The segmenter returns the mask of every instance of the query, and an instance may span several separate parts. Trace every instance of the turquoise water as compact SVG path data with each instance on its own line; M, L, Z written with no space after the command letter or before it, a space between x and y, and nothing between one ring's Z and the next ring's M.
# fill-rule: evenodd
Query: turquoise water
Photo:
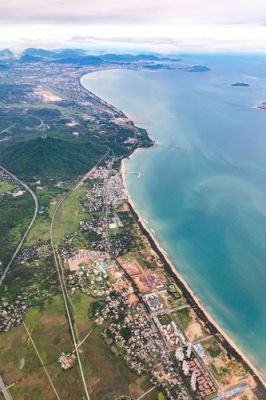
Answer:
M126 164L128 188L137 209L155 232L161 244L174 262L176 267L194 290L210 312L266 377L266 134L266 111L254 108L258 101L266 100L266 56L194 56L187 56L191 63L208 65L212 71L207 73L190 73L182 71L166 71L152 72L121 70L103 71L85 76L82 82L90 90L122 110L140 126L146 128L160 146L147 150L138 150ZM231 83L240 81L249 83L250 87L230 87ZM129 172L141 172L140 178Z

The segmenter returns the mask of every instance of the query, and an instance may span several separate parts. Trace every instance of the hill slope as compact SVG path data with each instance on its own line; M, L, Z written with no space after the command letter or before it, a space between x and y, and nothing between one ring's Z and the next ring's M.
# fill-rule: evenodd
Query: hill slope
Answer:
M53 176L70 177L82 174L89 170L106 151L106 147L93 144L89 142L82 143L81 141L77 143L48 137L47 139L39 138L22 142L1 146L0 157L0 163L15 174L29 178L33 176Z

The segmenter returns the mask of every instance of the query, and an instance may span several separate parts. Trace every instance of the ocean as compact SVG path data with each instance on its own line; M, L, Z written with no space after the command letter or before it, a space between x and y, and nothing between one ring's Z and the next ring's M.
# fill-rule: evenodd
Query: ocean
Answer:
M126 179L128 190L137 210L152 230L178 270L195 292L211 314L266 378L266 110L258 110L255 104L266 99L266 56L244 54L240 55L218 54L214 55L184 54L184 64L199 64L208 66L212 71L196 73L179 70L139 71L125 70L109 70L88 74L82 78L83 85L100 97L122 110L139 126L145 128L159 145L150 149L136 151L126 163ZM250 87L231 87L234 82L247 82Z

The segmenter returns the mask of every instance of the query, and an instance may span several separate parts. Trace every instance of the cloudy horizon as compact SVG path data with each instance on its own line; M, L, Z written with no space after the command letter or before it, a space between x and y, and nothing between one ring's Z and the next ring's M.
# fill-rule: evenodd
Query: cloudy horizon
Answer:
M100 48L106 46L110 48L139 48L143 47L160 52L173 52L179 50L247 50L266 51L266 5L264 1L258 0L249 1L245 0L236 0L232 2L228 0L202 0L199 4L198 0L165 0L162 4L161 0L126 0L122 2L117 0L98 0L94 3L83 0L77 0L68 4L62 0L41 0L37 2L33 0L1 0L0 7L0 46L13 48L19 50L29 46L57 47L68 46L66 47L78 46L84 48Z

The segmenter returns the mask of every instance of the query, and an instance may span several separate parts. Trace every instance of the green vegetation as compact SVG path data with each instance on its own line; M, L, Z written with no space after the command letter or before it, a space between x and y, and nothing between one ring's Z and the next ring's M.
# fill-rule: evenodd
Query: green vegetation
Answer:
M218 370L214 363L212 363L210 364L210 368L212 372L212 373L217 381L223 384L226 384L226 379L225 379L229 374L230 371L226 368L221 368Z
M93 301L90 305L89 310L89 316L90 314L91 318L94 318L97 311L102 309L103 308L105 304L103 300L98 300L96 301L97 300Z
M30 178L37 176L51 176L66 177L77 176L82 174L89 170L106 151L106 148L91 142L72 142L68 140L64 140L47 137L30 140L3 145L0 154L0 161L7 169L20 176Z
M171 313L171 315L177 324L185 331L192 320L192 318L190 314L190 309L188 308L184 308L182 309Z
M64 201L62 205L59 209L56 215L54 223L54 229L53 234L55 243L58 244L64 239L66 235L72 232L76 231L79 226L80 221L87 218L87 214L82 210L80 203L81 198L84 194L85 189L81 187L75 191L70 194Z
M14 73L14 86L9 75L5 83L0 86L1 103L0 120L1 141L0 146L0 163L35 189L39 203L39 212L35 223L27 239L26 245L22 248L0 290L0 298L12 306L17 323L24 320L61 398L82 399L84 394L77 365L69 371L63 371L57 361L62 352L73 352L73 346L49 241L51 219L56 206L64 194L73 187L78 177L90 170L106 153L108 149L112 149L118 166L120 158L130 155L135 147L150 146L151 142L144 130L140 130L131 125L127 127L114 123L120 113L106 108L95 99L90 103L90 94L80 88L75 90L76 72L63 87L62 101L46 104L35 89L40 83L39 77L33 76L30 84L24 85L23 70ZM103 298L94 298L72 287L69 293L69 304L78 340L88 337L79 348L89 391L93 400L128 398L137 398L151 387L148 377L135 374L127 366L121 356L122 352L118 345L108 346L101 334L108 325L106 321L101 325L97 325L94 320L96 311L103 306ZM43 399L53 399L54 395L25 328L22 323L1 334L0 353L0 369L7 384L16 383L10 389L12 397L18 400ZM33 203L28 192L16 198L7 193L14 187L6 182L0 182L0 266L6 264L33 216ZM92 218L94 213L85 213L80 203L85 190L90 188L91 183L88 179L87 188L81 187L69 195L59 209L54 222L54 237L56 245L62 244L67 235L77 231L81 220ZM94 231L84 232L80 231L71 243L72 237L67 238L67 250L71 254L72 246L85 247L101 238ZM59 94L61 87L53 73L51 81L51 91ZM131 224L126 213L120 213L126 230ZM159 392L155 390L146 396L146 400L156 400ZM142 239L137 237L136 252L140 249ZM8 327L12 326L3 312L3 318ZM131 334L126 329L123 334L126 339ZM121 228L111 233L120 236ZM94 282L95 289L101 283ZM24 72L28 76L28 66Z
M0 240L0 263L1 261L0 269L3 268L8 261L22 237L30 222L33 214L33 201L31 195L27 193L23 194L23 195L16 197L8 194L4 194L0 199L0 233L1 231Z
M29 234L26 242L29 246L35 242L40 239L41 240L49 240L50 221L47 217L39 216L36 220L34 225Z
M127 367L122 358L118 356L112 351L112 347L106 344L101 336L101 327L96 327L100 329L100 330L94 330L82 346L82 351L81 355L84 366L89 375L88 380L89 389L93 399L98 400L117 399L121 396L127 396L132 398L132 385L134 389L147 391L150 386L149 382L145 379L141 379ZM135 398L139 396L134 396Z
M0 194L9 192L11 190L15 188L16 186L9 183L10 182L4 181L0 181Z
M85 335L89 330L91 328L92 324L89 317L89 313L88 311L91 305L96 300L92 298L92 297L80 292L81 291L77 291L74 295L70 297L71 304L73 312L75 325L76 330L80 340L82 339L82 336L80 338L80 335Z
M104 342L101 334L106 327L106 323L99 326L95 324L92 320L97 309L103 305L103 301L99 298L94 298L76 290L75 294L70 296L71 306L74 314L75 328L81 341L89 332L88 338L83 342L80 353L86 376L88 374L88 387L93 399L105 400L108 398L131 398L131 386L138 390L142 390L147 391L150 386L149 382L144 378L139 378L136 374L129 370L118 352L113 352L111 347ZM152 397L147 397L147 399L157 399L157 394Z
M221 352L221 349L218 343L215 338L211 338L203 343L205 348L212 358L215 358L219 356Z
M30 301L32 305L42 305L46 301L58 293L58 288L56 272L53 262L52 257L45 255L37 261L30 263L28 262L24 264L15 262L11 270L9 275L5 280L0 290L0 296L6 297L11 303L15 302L18 295L27 297Z
M73 243L78 248L90 247L91 244L94 243L98 242L101 238L102 237L95 232L96 231L90 230L89 231L79 232L77 236L74 238Z
M49 186L37 191L39 206L39 214L28 236L27 240L27 244L30 245L39 240L49 240L50 236L50 228L52 213L56 205L56 201L60 201L56 198L62 193L63 189L51 186Z
M163 325L167 325L171 323L172 321L171 317L167 314L161 314L157 316L159 317L158 318L161 324Z
M82 386L75 384L79 378L79 372L77 367L69 371L63 371L60 366L57 360L58 356L63 352L72 351L73 346L69 333L67 321L64 314L64 304L61 294L54 297L52 301L42 307L35 307L27 312L25 322L28 328L52 379L57 390L62 398L82 398ZM22 324L8 332L1 334L0 355L0 368L4 373L4 380L9 383L17 382L10 390L12 397L18 399L36 399L34 398L47 399L54 398L54 394L42 368L39 360L24 328Z

